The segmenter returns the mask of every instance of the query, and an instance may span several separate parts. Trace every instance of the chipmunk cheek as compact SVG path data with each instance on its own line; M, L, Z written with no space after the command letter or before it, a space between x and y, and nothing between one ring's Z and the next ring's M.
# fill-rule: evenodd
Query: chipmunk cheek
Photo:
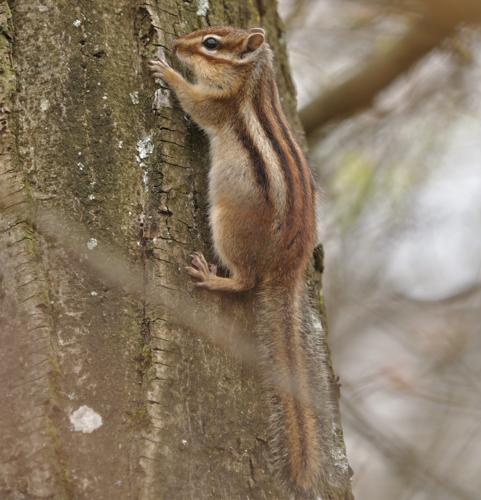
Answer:
M193 52L192 53L192 49L174 44L173 49L174 53L179 57L185 57L192 56Z
M184 64L188 66L192 66L192 53L189 51L182 50L178 49L175 54L178 60L182 62Z

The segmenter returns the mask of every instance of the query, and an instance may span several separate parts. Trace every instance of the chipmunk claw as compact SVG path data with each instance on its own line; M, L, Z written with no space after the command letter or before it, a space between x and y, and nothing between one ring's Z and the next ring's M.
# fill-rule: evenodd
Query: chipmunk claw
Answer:
M150 70L155 78L159 78L162 79L167 71L171 69L170 65L168 64L166 60L162 59L158 59L156 60L150 60L148 64Z
M191 256L191 266L187 266L185 269L187 273L195 282L195 286L202 288L206 286L206 284L211 278L216 276L217 270L217 266L209 264L206 260L202 253L198 252L194 252Z

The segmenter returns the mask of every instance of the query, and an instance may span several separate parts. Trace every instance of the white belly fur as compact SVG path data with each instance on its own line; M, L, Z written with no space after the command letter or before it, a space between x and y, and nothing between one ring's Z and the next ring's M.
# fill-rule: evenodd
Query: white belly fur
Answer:
M224 240L227 238L236 240L236 231L232 224L224 220L226 205L229 204L229 212L236 211L241 216L243 210L252 208L261 202L259 198L259 192L255 187L256 183L247 153L234 137L229 137L229 133L224 133L223 137L215 136L211 138L211 165L209 175L209 216L214 248L222 263L229 267L233 256L225 249L236 245L236 241L230 241L228 246Z

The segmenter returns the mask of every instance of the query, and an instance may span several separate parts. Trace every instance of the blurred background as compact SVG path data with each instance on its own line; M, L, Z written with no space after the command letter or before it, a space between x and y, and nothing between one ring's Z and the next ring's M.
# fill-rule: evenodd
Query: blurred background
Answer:
M322 235L326 256L325 291L334 363L342 385L342 413L348 452L353 470L354 495L360 500L410 500L481 499L481 194L481 2L477 0L397 0L280 0L281 14L285 22L290 60L298 92L299 107L310 149L311 163L321 187L323 208Z

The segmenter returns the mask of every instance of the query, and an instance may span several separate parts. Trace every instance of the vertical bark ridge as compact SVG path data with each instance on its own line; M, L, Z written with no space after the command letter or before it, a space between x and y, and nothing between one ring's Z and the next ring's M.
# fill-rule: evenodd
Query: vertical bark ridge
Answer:
M0 62L2 69L0 76L0 345L0 384L2 388L0 411L1 444L0 449L0 498L13 498L19 491L31 498L63 497L68 491L60 477L55 425L51 418L56 405L55 374L56 356L48 296L46 275L38 259L39 245L28 215L31 211L31 201L16 151L16 130L10 113L13 108L14 92L16 85L12 64L12 42L14 38L13 26L10 9L6 2L0 2Z

